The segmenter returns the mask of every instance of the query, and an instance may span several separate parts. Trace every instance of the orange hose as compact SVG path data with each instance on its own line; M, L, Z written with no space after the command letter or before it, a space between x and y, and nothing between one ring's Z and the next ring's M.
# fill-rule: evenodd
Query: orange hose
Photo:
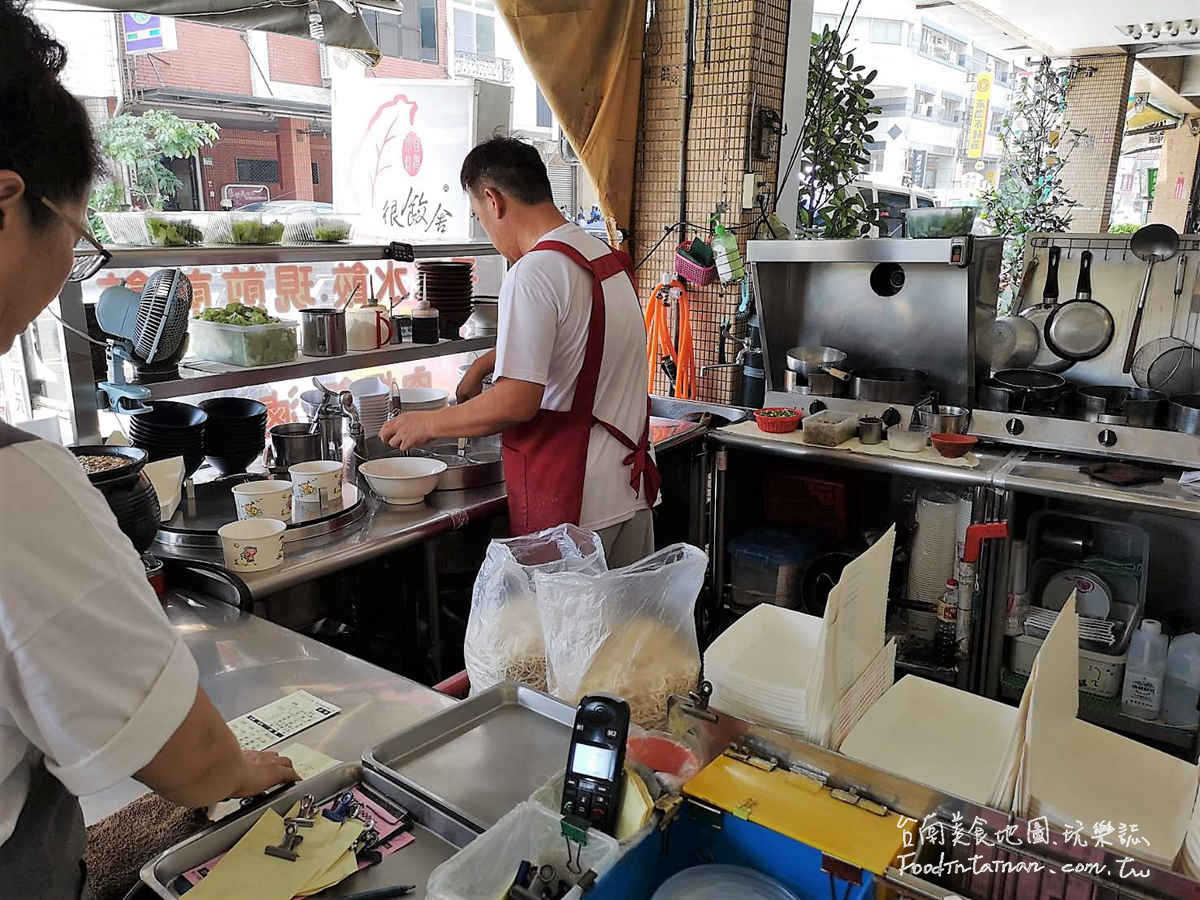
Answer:
M646 306L645 317L647 336L647 366L648 392L653 393L654 375L659 357L665 355L676 364L675 396L684 399L694 399L696 384L693 343L690 316L690 298L682 280L674 280L669 285L661 284L656 285ZM679 321L678 347L672 340L665 299L673 288L678 291Z

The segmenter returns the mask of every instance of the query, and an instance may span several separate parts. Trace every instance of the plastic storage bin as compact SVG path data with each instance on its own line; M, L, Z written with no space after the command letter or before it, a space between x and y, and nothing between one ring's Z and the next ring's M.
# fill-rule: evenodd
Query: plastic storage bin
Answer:
M114 245L137 246L147 246L150 242L145 222L145 214L139 210L129 212L103 212L99 214L101 220L108 233L108 242Z
M554 866L560 878L574 882L575 876L568 869L568 843L562 834L561 816L534 802L526 801L513 809L488 830L432 872L427 883L426 895L429 900L494 900L505 896L522 860ZM616 840L602 833L589 829L587 846L570 845L572 853L579 852L579 863L584 872L591 870L601 877L613 866L620 852Z
M189 322L191 356L211 361L246 367L254 367L293 361L297 354L297 322L282 322L256 326L236 326L194 319Z
M1093 652L1081 648L1079 652L1079 691L1105 698L1116 698L1122 691L1127 654L1111 655ZM1042 639L1025 635L1012 637L1008 657L1009 668L1015 673L1026 676L1030 675L1034 660L1043 643Z
M168 248L194 246L203 242L204 236L196 215L186 213L150 212L145 214L144 225L148 244L155 246Z
M763 602L794 609L798 604L802 576L808 563L820 550L818 543L810 538L773 529L756 529L731 541L729 547L731 562L731 599L738 607L749 608Z

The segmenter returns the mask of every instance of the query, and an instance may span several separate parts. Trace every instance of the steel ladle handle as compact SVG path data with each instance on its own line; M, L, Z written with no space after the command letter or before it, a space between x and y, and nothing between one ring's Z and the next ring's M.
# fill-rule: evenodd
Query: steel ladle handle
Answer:
M1123 374L1129 374L1132 368L1133 361L1136 354L1138 339L1153 268L1157 260L1151 259L1147 265L1147 269L1131 329L1122 370Z

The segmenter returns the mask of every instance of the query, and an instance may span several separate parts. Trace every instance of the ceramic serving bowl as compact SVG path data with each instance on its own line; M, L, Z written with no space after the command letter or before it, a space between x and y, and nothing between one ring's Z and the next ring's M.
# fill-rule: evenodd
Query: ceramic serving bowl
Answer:
M280 480L258 480L236 485L232 488L239 520L245 520L261 518L278 520L287 523L292 520L293 486L290 481Z
M336 460L317 460L291 465L288 470L293 487L293 494L296 502L311 503L318 503L341 498L342 491L343 464Z
M441 476L447 469L445 461L421 457L394 457L364 462L359 467L359 472L363 474L372 490L388 504L397 505L414 505L422 503L427 495L435 489Z
M217 532L221 539L225 565L228 570L235 572L252 572L269 570L279 565L283 559L283 535L287 525L275 519L257 518L229 523L220 527Z

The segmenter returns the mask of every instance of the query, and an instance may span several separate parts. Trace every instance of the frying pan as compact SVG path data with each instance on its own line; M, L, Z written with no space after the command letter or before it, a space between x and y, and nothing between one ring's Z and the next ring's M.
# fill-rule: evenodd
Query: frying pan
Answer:
M1130 248L1134 255L1147 263L1146 273L1130 332L1122 371L1126 374L1130 373L1136 351L1140 328L1152 273L1155 264L1172 258L1178 251L1180 238L1177 232L1170 227L1162 224L1153 224L1145 226L1134 233L1131 239Z
M1115 324L1113 317L1106 307L1092 298L1090 271L1093 257L1091 251L1085 249L1080 258L1080 267L1075 299L1054 308L1046 318L1043 329L1043 337L1047 347L1059 357L1073 361L1083 361L1093 359L1105 351L1113 339Z
M1046 371L1034 369L1012 369L997 371L993 376L993 380L1002 387L1014 390L1023 391L1041 395L1054 392L1063 389L1067 384L1065 379L1060 375Z
M1040 335L1044 335L1045 324L1051 314L1056 308L1059 295L1058 274L1061 255L1061 248L1052 245L1049 250L1048 265L1042 303L1024 310L1019 314L1035 325ZM1030 369L1056 373L1064 371L1074 364L1074 360L1062 358L1048 347L1043 337L1038 352L1028 365Z
M1019 315L1033 279L1038 257L1034 256L1026 267L1011 313L994 319L989 341L991 369L1025 368L1031 363L1039 351L1042 338L1036 325L1028 319Z

